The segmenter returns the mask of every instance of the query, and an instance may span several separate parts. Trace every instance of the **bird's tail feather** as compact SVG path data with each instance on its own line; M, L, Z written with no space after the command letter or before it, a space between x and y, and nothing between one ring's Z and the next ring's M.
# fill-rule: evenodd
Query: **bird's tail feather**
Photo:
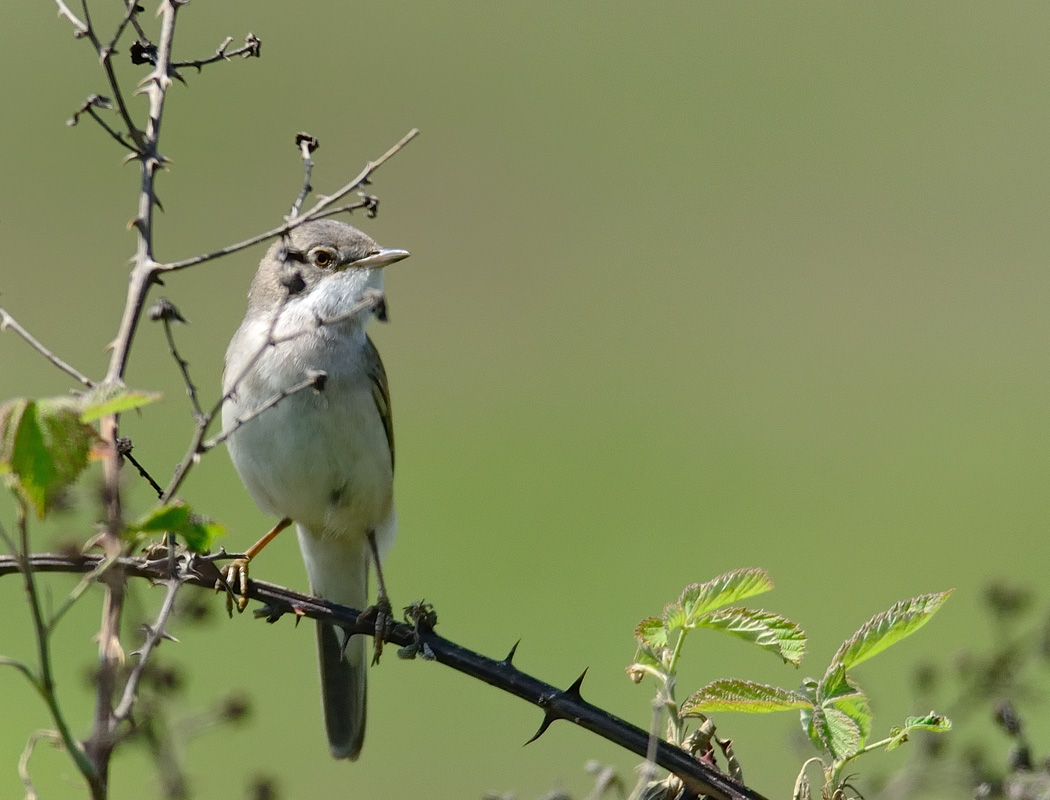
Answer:
M323 715L331 754L334 758L358 759L363 743L366 719L366 699L367 657L364 636L351 636L344 654L340 638L329 623L317 622L317 631Z
M323 717L331 753L336 758L356 760L362 748L366 718L366 683L368 660L365 636L352 636L347 643L344 630L323 622L317 622L317 635ZM313 592L322 598L363 610L367 602L367 587L369 556L366 543L350 543L343 539L316 536L297 523L298 538Z

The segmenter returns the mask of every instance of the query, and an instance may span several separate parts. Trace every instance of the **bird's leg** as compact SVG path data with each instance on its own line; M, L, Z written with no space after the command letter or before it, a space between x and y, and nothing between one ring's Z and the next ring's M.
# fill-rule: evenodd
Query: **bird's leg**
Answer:
M363 612L361 617L366 618L374 614L375 618L374 649L373 664L378 663L388 631L393 624L392 607L387 593L374 531L369 531L367 536L376 569L377 583L377 600L375 604Z
M222 569L222 574L227 592L227 613L232 616L234 594L238 594L237 603L238 612L243 612L248 602L246 594L249 568L249 562L282 531L290 525L292 520L286 517L281 520L268 532L247 550L243 558L234 559ZM224 588L221 582L217 582L217 588Z

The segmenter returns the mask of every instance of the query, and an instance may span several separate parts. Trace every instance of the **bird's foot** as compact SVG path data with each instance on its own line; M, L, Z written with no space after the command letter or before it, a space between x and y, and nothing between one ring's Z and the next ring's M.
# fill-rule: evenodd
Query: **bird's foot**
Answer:
M229 562L221 571L221 579L216 582L216 591L226 589L226 606L228 615L232 617L235 602L239 613L243 612L248 602L247 591L247 585L249 570L249 558L237 558Z
M383 650L383 646L393 627L394 623L391 604L388 597L381 593L377 599L376 603L362 611L358 618L358 623L374 620L374 653L372 661L373 665L378 663Z

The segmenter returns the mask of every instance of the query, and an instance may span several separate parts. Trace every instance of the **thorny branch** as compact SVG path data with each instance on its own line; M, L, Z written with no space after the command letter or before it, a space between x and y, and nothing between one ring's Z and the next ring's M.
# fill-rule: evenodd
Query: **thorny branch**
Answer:
M233 37L227 37L221 44L213 56L203 59L184 61L176 61L172 63L172 68L195 67L200 72L203 66L240 56L245 58L260 57L261 51L261 40L250 32L246 37L244 46L231 51L226 50L233 41Z
M335 213L330 206L350 193L369 183L372 174L387 161L395 155L420 133L414 127L404 137L376 160L367 163L363 170L353 179L336 192L321 199L305 212L294 219L288 220L280 226L237 243L229 245L211 252L178 261L154 265L158 274L185 269L242 250L259 243L287 234L292 230L309 221Z
M418 654L426 660L436 661L534 704L544 711L544 719L534 739L540 737L555 720L568 720L644 758L650 747L650 734L584 700L580 691L585 673L564 691L520 671L512 662L516 647L502 660L492 659L463 647L433 632L436 615L423 603L406 609L414 623L393 625L385 639L402 647L400 655L410 658ZM362 615L359 610L322 600L275 585L252 579L248 581L247 596L263 604L254 615L273 623L286 614L330 622L355 635L374 635L374 620ZM766 800L760 794L661 739L656 743L654 762L676 775L689 790L721 800ZM95 568L102 557L96 555L71 557L55 554L34 554L28 558L33 572L85 572ZM212 590L220 574L213 557L193 557L179 581ZM167 580L167 558L120 558L120 564L127 575L153 580ZM0 557L0 577L19 570L11 557Z

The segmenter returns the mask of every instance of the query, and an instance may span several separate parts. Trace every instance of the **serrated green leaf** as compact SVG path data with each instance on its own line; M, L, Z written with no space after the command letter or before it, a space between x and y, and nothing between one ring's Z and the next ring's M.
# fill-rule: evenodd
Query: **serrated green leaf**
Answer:
M124 387L112 387L94 391L83 397L80 417L82 422L88 423L110 414L118 414L162 399L162 395L158 393L130 390Z
M87 465L91 446L98 438L94 430L80 422L74 400L69 398L35 401L22 398L0 405L0 474L6 475L10 485L36 513L42 519L68 486L74 482Z
M680 631L686 629L686 615L684 610L676 603L670 603L665 606L663 613L663 624L668 634L675 631Z
M795 709L810 708L812 704L802 695L782 688L736 679L720 679L712 682L698 690L685 701L681 708L681 714L687 717L724 711L738 711L750 713L765 713Z
M905 722L905 727L914 730L925 730L935 732L946 732L952 730L952 721L946 716L931 712L921 717L908 717Z
M844 714L852 720L857 726L858 738L857 748L863 747L869 736L872 728L873 716L867 696L858 689L855 693L839 697L828 702L826 706L834 709Z
M725 573L707 582L692 584L684 589L678 601L687 618L687 624L691 624L692 620L695 616L773 589L772 580L764 570L756 568L748 568Z
M635 637L640 643L649 645L655 648L661 648L667 646L667 633L662 620L656 617L649 617L640 621L636 627L634 633Z
M806 636L797 624L779 615L759 609L742 608L738 607L719 610L696 616L692 619L692 627L716 630L735 636L778 655L786 662L798 665L805 653Z
M227 532L224 526L206 517L193 513L187 505L179 503L160 506L134 523L128 526L130 532L148 534L153 533L157 534L169 532L181 537L191 551L200 553L208 550L215 539Z
M860 744L860 734L856 724L849 716L834 708L818 707L813 708L809 733L810 737L821 749L831 753L838 761L856 755Z
M890 733L890 739L886 747L887 751L895 749L908 740L912 731L923 730L939 733L950 731L952 727L951 719L933 712L922 717L907 717L904 727L894 727Z
M873 617L840 646L832 660L832 665L841 664L848 669L861 663L921 628L940 607L953 591L949 590L944 592L923 595L897 603L888 610Z

